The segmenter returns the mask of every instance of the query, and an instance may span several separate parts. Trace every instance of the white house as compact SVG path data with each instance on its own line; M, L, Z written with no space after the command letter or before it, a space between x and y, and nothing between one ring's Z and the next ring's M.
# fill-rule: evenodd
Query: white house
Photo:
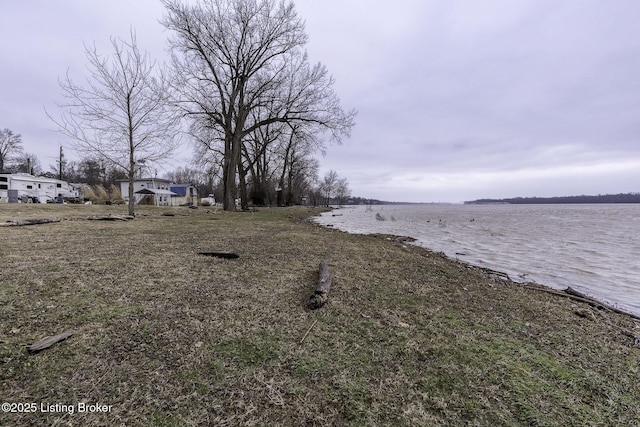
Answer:
M198 194L197 189L193 184L187 183L189 184L171 184L170 189L174 194L171 198L171 206L192 205L198 206Z
M142 178L134 180L134 195L136 204L149 204L157 206L171 206L171 196L176 194L170 190L171 181L169 180L158 178ZM117 180L120 184L121 193L126 203L129 201L129 194L128 192L129 180Z
M70 184L64 181L53 178L39 177L25 173L0 173L0 202L9 202L13 203L26 202L44 203L54 201L58 198L77 198L81 197L81 189Z

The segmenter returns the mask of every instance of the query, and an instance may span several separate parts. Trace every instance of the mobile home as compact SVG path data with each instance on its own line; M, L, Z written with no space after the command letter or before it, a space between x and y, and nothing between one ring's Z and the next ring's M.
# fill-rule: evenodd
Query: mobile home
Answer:
M58 198L75 198L80 197L80 190L76 188L64 181L53 178L49 178L41 176L37 177L33 175L25 173L0 173L0 202L5 202L16 203L23 202L44 203L53 201Z

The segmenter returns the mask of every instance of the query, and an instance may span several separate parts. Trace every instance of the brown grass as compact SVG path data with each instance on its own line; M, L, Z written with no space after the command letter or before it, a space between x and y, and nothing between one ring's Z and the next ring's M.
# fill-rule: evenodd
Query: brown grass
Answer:
M224 213L208 208L199 209L146 207L138 208L136 220L124 222L72 221L21 227L0 227L0 395L5 403L37 403L37 413L0 413L0 425L140 425L144 426L329 425L640 425L639 348L623 331L640 331L632 319L497 279L428 251L382 236L356 236L318 227L306 220L309 209L264 209L255 213ZM0 222L18 218L80 218L101 213L127 213L123 206L0 205ZM326 259L334 275L329 304L314 312L304 306L314 289L319 261ZM75 405L83 402L113 406L109 414L41 413L39 404ZM76 335L40 353L29 354L25 347L43 337L69 330ZM234 251L241 255L236 261L197 256L197 251Z

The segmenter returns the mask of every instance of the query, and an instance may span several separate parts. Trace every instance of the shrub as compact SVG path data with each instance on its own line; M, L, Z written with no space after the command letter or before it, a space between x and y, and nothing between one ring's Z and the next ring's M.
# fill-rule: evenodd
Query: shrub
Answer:
M106 190L102 185L92 187L88 186L83 189L84 195L84 199L89 200L95 204L106 204L110 202L110 198Z
M122 196L121 191L119 187L113 184L112 184L110 188L111 198L111 202L115 204L120 204L124 203L124 199Z
M110 199L109 195L103 185L99 185L95 187L95 193L97 197L97 202L95 203L102 204L106 204Z
M83 192L84 198L85 200L89 200L93 203L96 203L97 199L97 197L91 186L87 186L83 188Z

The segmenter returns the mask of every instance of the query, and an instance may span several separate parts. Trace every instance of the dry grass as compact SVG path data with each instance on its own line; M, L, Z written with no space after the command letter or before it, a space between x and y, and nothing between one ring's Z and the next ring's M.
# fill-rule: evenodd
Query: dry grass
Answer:
M306 220L308 209L265 209L256 213L222 213L210 208L148 208L139 208L136 220L125 222L73 221L22 227L0 227L0 393L2 401L76 405L81 402L113 405L108 414L30 413L0 413L0 425L140 425L144 426L329 425L640 425L638 376L640 367L640 350L622 330L640 332L627 316L595 311L586 305L501 281L425 250L379 236L356 236L317 227ZM0 222L14 218L81 217L103 213L126 213L126 206L0 205ZM319 261L326 260L334 273L329 303L313 313L304 306L315 286ZM26 346L48 335L72 329L76 335L38 354L28 354ZM196 252L209 250L233 251L241 254L238 260L199 257Z

